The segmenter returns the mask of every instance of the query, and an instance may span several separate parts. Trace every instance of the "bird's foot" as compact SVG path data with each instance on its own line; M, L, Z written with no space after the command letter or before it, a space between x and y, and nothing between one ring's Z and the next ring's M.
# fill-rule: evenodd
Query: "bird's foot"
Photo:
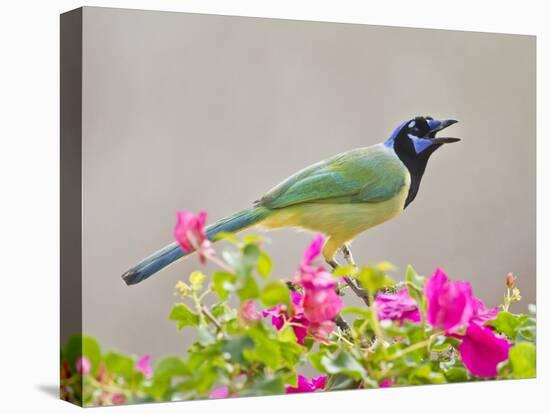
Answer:
M341 249L342 255L343 253L344 258L348 263L348 264L353 266L355 267L357 266L355 262L351 251L348 245L343 245Z
M370 301L369 296L367 291L358 286L356 282L351 278L345 275L343 278L345 282L358 297L362 299L367 306L370 306ZM340 265L333 259L326 262L334 270Z

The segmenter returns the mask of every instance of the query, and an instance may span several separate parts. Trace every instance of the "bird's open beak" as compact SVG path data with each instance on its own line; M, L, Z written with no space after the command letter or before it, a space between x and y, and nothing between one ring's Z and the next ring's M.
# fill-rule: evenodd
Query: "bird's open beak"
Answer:
M427 136L431 139L433 143L439 144L452 143L460 141L460 138L448 137L435 137L436 133L458 122L459 121L453 120L445 120L440 122L440 124L431 129Z

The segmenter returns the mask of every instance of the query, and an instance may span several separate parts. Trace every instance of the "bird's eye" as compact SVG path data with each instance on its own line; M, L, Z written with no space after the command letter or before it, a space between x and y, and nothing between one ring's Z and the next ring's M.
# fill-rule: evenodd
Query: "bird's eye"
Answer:
M419 132L420 132L419 128L415 127L414 127L410 129L410 131L413 135L418 136Z

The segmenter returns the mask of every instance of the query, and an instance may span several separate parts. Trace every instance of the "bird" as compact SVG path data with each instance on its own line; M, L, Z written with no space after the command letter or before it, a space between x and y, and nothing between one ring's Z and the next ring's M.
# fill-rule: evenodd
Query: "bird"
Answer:
M429 159L433 153L443 145L458 142L460 138L435 136L442 130L458 122L452 119L438 120L428 116L418 116L401 123L385 141L374 145L350 150L311 165L290 176L253 203L251 207L219 220L206 228L206 237L214 242L219 233L235 233L253 227L268 229L295 228L321 233L326 236L322 254L326 262L334 268L339 264L335 260L336 253L341 252L348 263L355 264L349 244L361 233L400 215L416 197ZM146 258L122 275L124 281L128 286L140 283L172 263L191 253L183 251L175 241Z

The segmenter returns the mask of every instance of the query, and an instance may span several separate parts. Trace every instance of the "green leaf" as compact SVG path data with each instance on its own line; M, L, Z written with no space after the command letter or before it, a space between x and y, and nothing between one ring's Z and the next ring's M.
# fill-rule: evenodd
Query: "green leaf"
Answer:
M89 336L82 336L82 355L86 356L90 362L92 367L91 371L93 375L96 374L100 364L101 358L101 352L100 347L97 341L93 338Z
M235 235L234 233L223 232L219 232L221 233L217 233L214 237L214 240L218 241L221 240L225 240L230 242L231 243L236 245L239 244L239 240Z
M357 271L357 267L352 265L345 265L343 266L339 266L333 271L333 275L336 277L353 276Z
M367 376L366 372L362 365L353 357L348 353L342 351L337 355L326 355L321 358L321 363L324 367L326 372L333 374L344 374L356 380L358 380Z
M519 326L516 331L516 342L526 341L533 342L536 340L536 323L535 319L531 318L526 318Z
M197 339L200 344L206 346L212 344L216 342L216 338L214 334L210 332L207 326L203 324L201 324L197 329Z
M166 395L170 388L173 378L178 377L187 377L191 375L191 371L179 357L175 356L169 356L161 359L155 367L151 386L145 389L151 396L158 401L170 400L170 395Z
M135 362L131 357L127 356L117 353L113 352L109 352L105 357L105 362L107 370L112 373L120 375L126 378L131 378L134 373L134 368Z
M241 394L244 396L254 396L271 395L275 395L284 393L284 384L282 378L278 377L274 378L268 379L263 379L258 381L254 383L247 389Z
M434 352L440 352L448 350L452 345L450 341L449 342L445 336L437 336L436 338L431 344L430 350Z
M270 331L267 331L260 323L248 330L248 335L253 341L255 346L243 350L243 355L246 360L250 362L260 362L272 369L278 369L283 362L283 358L280 347L278 342L273 340L269 335Z
M424 365L419 367L412 370L412 371L409 375L409 382L411 385L424 384L440 384L446 382L445 376L440 372L434 372L429 364Z
M91 364L91 370L92 374L97 373L101 359L101 351L98 342L93 338L89 336L74 335L69 338L63 351L63 356L66 358L72 373L76 371L75 365L78 358L82 356L86 356Z
M282 375L282 379L284 384L292 387L296 387L297 385L298 376L296 372L294 371L290 371Z
M318 352L312 352L307 354L307 357L314 368L318 371L322 373L327 373L325 368L321 361L324 356L326 356L326 352L322 351Z
M244 301L250 299L254 299L258 297L260 293L258 285L254 277L250 276L246 276L241 283L241 285L237 292L241 301Z
M454 382L452 383L460 382L464 382L468 381L468 374L466 369L462 367L450 367L450 368L444 371L445 378L446 378L448 382Z
M243 243L246 244L255 244L257 245L265 241L266 239L264 236L256 234L245 234L243 237Z
M193 290L197 291L202 289L203 284L206 279L206 275L199 271L195 271L190 274L189 279Z
M282 363L285 366L290 369L294 369L295 367L301 360L302 355L306 352L306 348L303 346L298 344L294 341L284 341L280 338L279 346L281 354L284 356Z
M223 258L236 273L242 276L244 271L243 267L242 258L240 251L230 250L225 250L221 253Z
M282 342L287 342L296 343L297 339L293 329L292 326L286 326L285 328L279 331L278 330L279 340Z
M341 374L330 375L325 390L346 390L354 388L357 388L357 380L355 380L351 377L347 375Z
M526 315L516 315L505 311L501 311L494 320L488 322L489 325L494 327L497 331L505 335L510 339L515 340L517 332L518 327L528 318Z
M215 271L212 276L212 280L213 288L221 300L225 300L228 296L231 291L234 290L234 284L236 280L236 276L230 273L219 271Z
M269 281L265 286L262 291L260 295L260 301L267 307L271 307L280 304L284 304L290 307L290 295L289 290L286 284L280 281Z
M423 298L423 290L425 281L425 277L419 275L411 265L408 265L406 272L405 279L407 283L407 289L410 296L417 301L418 304L422 304Z
M171 312L169 316L169 320L173 320L178 322L178 330L180 330L185 326L192 326L196 327L198 325L199 319L198 315L192 311L190 309L185 303L179 303L174 305Z
M270 257L266 252L262 251L261 251L257 262L256 269L259 275L264 278L267 278L271 272L273 266L272 261Z
M175 356L168 356L161 359L157 364L154 370L154 378L159 379L169 379L176 376L188 376L192 373L185 364L179 357Z
M363 308L354 306L346 306L348 307L344 307L341 311L341 314L356 314L362 316L366 318L370 318L371 316L371 311L368 309Z
M377 266L363 267L359 271L355 276L360 282L363 288L364 288L372 294L377 291L381 289L386 288L393 287L394 283L390 277L386 275L385 271L380 270ZM382 267L383 269L386 267Z
M227 354L227 355L232 363L237 363L241 365L246 365L248 361L244 360L243 351L248 348L252 348L254 345L254 341L250 337L246 336L242 336L227 340L223 340L221 349L223 353Z
M535 345L529 342L522 342L515 345L510 349L509 358L512 374L514 378L532 378L536 377L536 349Z
M249 275L256 266L260 256L260 251L259 247L255 244L246 244L242 250L243 260L244 274Z

